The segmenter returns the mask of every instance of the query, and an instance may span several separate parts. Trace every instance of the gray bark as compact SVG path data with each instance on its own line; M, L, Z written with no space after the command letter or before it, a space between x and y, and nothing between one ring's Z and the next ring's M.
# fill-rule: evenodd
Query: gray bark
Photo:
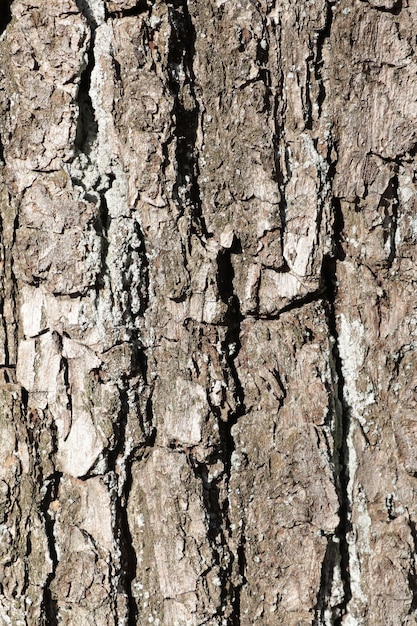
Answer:
M15 0L0 3L0 217L1 221L0 330L0 624L101 626L129 624L190 625L416 625L417 390L415 256L417 232L415 171L417 72L416 48L417 0L240 0L54 0Z

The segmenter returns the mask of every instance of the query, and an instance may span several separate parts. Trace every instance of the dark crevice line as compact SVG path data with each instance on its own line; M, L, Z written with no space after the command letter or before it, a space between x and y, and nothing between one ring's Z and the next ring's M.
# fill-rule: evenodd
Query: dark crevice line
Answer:
M6 279L5 275L2 279L2 291L3 293L0 299L0 313L1 325L4 335L4 362L0 365L7 367L10 361L9 355L8 334L7 323L5 317L5 303L7 296L5 292ZM3 240L1 235L0 248L1 260L3 267L7 267L6 260L6 247ZM3 233L3 219L0 214L0 232Z
M228 608L229 600L231 593L231 581L233 559L229 558L226 567L224 561L224 555L227 544L227 540L224 527L224 519L225 513L220 491L219 484L222 480L222 475L216 479L209 480L209 476L210 464L205 462L198 462L193 456L188 455L188 461L196 477L201 481L203 501L207 524L207 538L212 550L213 564L219 568L219 578L221 582L221 587L220 600L217 612L219 619L224 617L222 610Z
M288 151L286 145L283 118L286 111L281 109L285 100L283 99L282 94L284 86L284 76L282 67L282 63L277 63L280 69L280 73L277 79L277 84L276 91L273 102L273 114L274 132L273 136L274 152L274 172L280 196L279 203L280 231L281 250L284 251L284 239L287 221L287 205L285 189L289 179L290 167ZM274 22L271 27L277 40L277 46L281 57L281 25L280 20L275 26ZM286 172L283 171L282 162L281 158L284 159ZM283 154L282 158L280 154L281 149Z
M127 298L123 313L123 320L128 327L131 323L133 315L138 316L143 316L149 304L149 264L146 253L145 240L143 233L138 222L135 221L132 228L139 243L137 247L129 246L127 252L125 270L122 279L122 287L127 295ZM136 265L136 269L139 269L140 280L138 286L133 286L132 281L132 268ZM133 302L136 295L140 301L139 310L133 313ZM132 340L136 343L140 342L134 333ZM103 268L106 268L106 263L107 253L103 263ZM107 230L106 232L106 242L107 240ZM132 292L135 288L136 293Z
M335 624L340 615L340 607L329 607L328 603L331 596L335 569L340 566L340 548L338 540L333 536L329 536L326 551L322 564L320 582L319 592L317 596L317 602L314 610L315 614L313 626L323 626L325 623L325 614L331 613L331 623Z
M49 554L52 564L52 570L48 576L43 589L43 595L41 608L41 612L44 623L50 626L58 626L58 605L56 601L52 596L51 589L51 584L55 577L57 565L59 561L55 544L54 528L55 522L49 511L50 504L58 498L59 484L63 473L57 471L49 480L46 488L46 492L41 504L41 512L43 516L45 526L45 530L48 546Z
M78 8L85 18L91 29L91 30L95 30L98 25L94 17L94 14L91 8L89 0L75 0L76 4Z
M136 554L132 546L132 539L127 512L127 505L132 485L132 475L131 471L132 461L132 452L124 462L125 474L120 496L117 492L113 492L115 512L114 524L116 531L116 538L120 552L120 568L117 592L125 595L128 605L127 626L133 626L137 625L138 607L132 592L132 583L136 576L137 566ZM111 483L113 476L117 476L116 467L118 459L124 455L126 440L126 432L129 409L127 389L128 381L124 381L124 388L119 390L121 406L116 424L117 432L115 437L117 444L108 454L108 470L107 475Z
M351 413L345 397L345 383L339 346L335 304L338 286L337 265L345 259L342 242L344 223L341 202L336 198L332 198L333 220L333 252L329 255L325 255L322 262L321 279L321 286L323 302L329 335L332 343L330 358L330 368L332 375L332 386L329 390L331 401L330 410L334 417L334 428L333 432L334 446L333 460L335 486L339 502L339 523L333 535L329 536L326 552L322 565L321 577L315 610L314 626L320 626L325 623L325 614L331 614L331 623L335 626L341 626L352 596L350 572L350 558L347 537L351 530L351 504L348 491L349 479L349 446L348 441L351 422ZM325 43L330 37L333 20L333 8L330 2L326 2L326 14L324 28L320 30L317 37L314 67L314 76L318 89L318 93L316 101L318 109L317 114L319 119L327 96L323 78L323 51ZM339 570L343 589L343 596L339 604L332 606L332 588L337 570ZM336 165L331 157L332 142L328 142L327 169L326 176L329 181L334 180Z
M217 259L218 265L217 277L218 291L221 299L228 307L224 321L227 327L226 335L222 348L231 378L227 383L228 388L234 388L236 407L234 413L229 416L227 422L219 418L218 423L222 447L222 458L227 479L227 490L230 482L232 468L231 459L236 448L232 433L232 429L242 415L246 413L244 391L238 375L235 362L241 347L240 338L242 318L239 299L235 293L233 284L234 274L232 259L232 254L240 254L242 250L240 242L235 239L231 248L220 252ZM237 585L228 587L229 582L227 578L222 582L222 587L229 595L232 608L232 614L229 619L230 626L239 626L241 622L240 593L245 580L245 562L244 533L237 548L237 567L241 582ZM232 534L229 512L229 502L227 498L224 504L223 516L228 534ZM234 565L230 563L230 568Z
M72 402L71 385L69 375L69 366L68 359L62 356L61 359L62 362L63 376L66 393L68 403L66 407L69 413L69 422L67 426L67 432L64 437L64 442L70 434L71 426L72 426L73 412Z
M4 165L5 164L4 151L4 145L2 140L1 131L0 129L0 164Z
M398 174L395 174L390 180L387 188L381 198L378 208L384 210L383 223L383 231L384 247L388 242L389 252L387 260L387 265L388 269L391 268L396 256L396 238L398 219L398 207L399 205L398 190L399 185L398 180Z
M412 601L409 608L408 615L415 615L417 610L417 576L415 556L417 553L417 531L416 524L410 517L408 522L410 531L413 541L413 546L414 550L410 560L410 569L408 575L408 585L410 590L412 594Z
M109 11L106 7L106 17L116 18L120 18L136 16L140 15L149 11L149 6L146 0L138 0L134 6L129 8L119 10Z
M192 19L189 13L187 0L172 0L168 5L168 15L171 28L168 45L168 84L174 98L173 115L175 123L174 134L176 141L176 156L177 176L172 193L173 198L180 210L180 215L184 215L187 209L191 210L191 233L201 237L209 238L203 214L198 180L199 176L198 158L196 146L197 138L197 133L200 117L200 110L195 91L195 78L193 68L196 34Z
M4 32L7 26L10 22L12 18L11 11L12 0L0 0L0 36Z
M15 248L16 240L16 236L19 226L19 216L17 209L13 223L12 238L11 244L9 248L6 246L5 248L10 256L10 261L8 264L5 258L5 267L9 266L9 283L11 287L8 297L10 297L13 318L8 325L6 319L7 333L7 337L6 341L8 365L16 365L17 357L18 339L18 325L17 321L18 301L19 296L18 293L17 280L14 269L14 256L12 252ZM9 206L13 206L14 202L9 192L8 196L9 202ZM10 357L11 351L13 351L13 359ZM9 329L11 325L13 329Z
M95 64L94 55L95 32L97 25L87 3L82 0L76 0L77 5L84 16L90 28L91 37L87 54L87 65L82 73L78 91L77 101L79 110L78 115L75 143L75 150L80 152L89 155L92 144L93 145L98 133L98 127L90 94L91 76Z
M216 416L219 430L219 445L206 462L200 462L191 454L187 455L188 462L196 477L201 481L204 507L206 514L208 540L212 549L213 564L219 568L218 574L220 581L220 600L216 616L229 626L240 626L240 591L245 579L245 560L244 535L234 554L228 547L229 538L233 535L229 501L227 494L229 487L232 465L231 461L235 446L231 430L245 410L243 391L234 362L240 348L240 326L241 318L239 301L234 293L233 284L234 273L231 258L232 253L241 253L240 243L235 242L231 250L222 250L218 256L217 285L220 299L228 306L222 325L226 330L222 345L222 350L224 361L224 375L227 388L233 391L236 404L235 410L224 420L219 407L212 404L208 394L208 402L213 415ZM220 460L225 470L217 477L209 480L210 465ZM241 582L237 584L232 582L237 572ZM175 443L171 447L178 449Z
M320 590L318 599L316 618L320 612L323 615L326 608L331 608L335 616L334 625L341 626L343 618L347 611L347 607L352 597L350 574L350 564L349 547L347 538L352 529L351 520L351 504L348 491L349 479L349 446L348 441L351 423L351 411L346 401L345 392L345 381L343 373L336 319L335 302L337 294L337 263L345 259L341 244L344 223L340 203L336 198L333 203L334 217L334 257L326 256L323 261L322 279L326 289L324 301L324 305L329 333L333 343L331 354L331 367L334 391L333 395L334 403L333 409L335 414L334 451L334 471L335 485L339 500L339 523L335 533L335 538L338 543L340 557L333 556L333 565L337 566L339 557L340 571L344 594L343 599L337 607L326 607L324 596L328 588L327 579L322 577L322 581L327 585L327 589ZM317 625L322 622L317 621Z
M95 284L96 294L97 298L100 291L105 285L105 277L108 271L107 259L109 248L108 234L109 220L109 213L105 193L106 192L100 193L100 199L99 214L94 225L97 233L100 239L101 255L100 270L97 275Z
M316 54L314 68L314 76L319 90L317 100L318 110L317 114L320 118L322 110L322 106L326 96L323 80L322 72L323 58L323 49L326 40L330 38L333 19L333 15L332 4L327 1L326 4L326 16L324 28L318 32L316 47Z
M371 8L379 12L392 14L393 16L397 16L401 13L403 6L403 0L397 0L392 8L382 6L378 6L370 5L370 9Z
M305 129L308 130L313 130L313 105L311 95L311 65L314 61L314 54L311 49L309 54L306 59L306 75L304 88L301 88L302 93L304 93L303 104L303 109ZM316 63L314 66L315 70L317 69Z

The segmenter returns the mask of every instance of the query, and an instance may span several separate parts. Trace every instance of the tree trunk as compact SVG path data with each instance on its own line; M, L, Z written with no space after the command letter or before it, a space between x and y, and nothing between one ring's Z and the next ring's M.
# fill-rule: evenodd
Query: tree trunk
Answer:
M417 518L416 188L417 0L138 0L3 0L0 4L1 235L0 416L0 623L6 625L164 625L409 626L417 624L416 524Z

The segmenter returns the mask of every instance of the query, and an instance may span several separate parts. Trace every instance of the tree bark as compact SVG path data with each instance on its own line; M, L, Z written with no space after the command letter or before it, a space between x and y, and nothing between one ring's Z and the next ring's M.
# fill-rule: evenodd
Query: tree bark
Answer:
M7 625L242 625L416 625L417 447L416 186L417 0L147 0L15 0L0 2L0 211L1 215L0 340L0 623Z

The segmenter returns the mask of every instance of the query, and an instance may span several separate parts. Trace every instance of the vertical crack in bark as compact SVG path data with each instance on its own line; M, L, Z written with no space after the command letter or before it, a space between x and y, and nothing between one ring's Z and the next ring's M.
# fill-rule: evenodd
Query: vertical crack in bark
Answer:
M98 25L94 15L94 11L91 5L94 0L75 0L77 6L81 13L83 14L91 28L93 31ZM91 47L93 48L93 44Z
M228 417L226 421L221 417L219 407L213 406L209 398L209 405L218 422L220 441L219 449L205 462L200 462L193 456L189 456L189 462L196 476L201 480L203 488L203 497L208 527L208 539L212 548L214 564L219 567L220 593L220 601L216 615L230 626L240 626L240 590L245 580L244 529L235 555L228 547L233 533L230 517L228 496L232 465L232 455L236 448L231 430L245 410L244 394L234 362L240 350L240 327L241 321L240 304L233 287L234 274L230 254L241 252L240 244L235 242L230 250L222 250L218 256L217 286L220 298L228 306L224 321L226 332L222 345L222 349L227 367L225 371L227 389L233 389L236 405L235 409ZM210 480L210 463L221 460L224 468L221 474Z
M107 258L109 247L108 237L109 219L109 213L105 193L106 192L100 193L100 199L99 214L95 226L97 234L100 236L101 254L101 268L96 277L96 295L98 298L99 291L105 286L105 276L108 270L107 263Z
M398 174L395 174L390 180L387 188L381 198L378 208L384 212L383 221L383 230L384 246L388 253L387 258L387 265L388 269L391 268L396 256L396 239L398 216L398 208L399 204L398 191Z
M334 480L339 502L339 523L334 534L329 536L326 552L322 564L320 584L315 611L314 626L340 625L347 610L348 604L352 596L348 536L351 530L351 504L349 495L350 467L349 463L351 430L351 422L350 409L346 401L345 386L336 320L335 302L337 294L337 263L343 261L345 257L341 243L344 224L340 201L334 197L332 201L333 215L333 253L323 256L320 289L323 293L323 299L329 335L332 346L330 356L330 368L332 375L332 387L329 391L332 399L334 450L333 454ZM333 19L333 10L330 2L326 2L325 26L315 34L315 53L310 43L311 55L306 59L309 76L313 74L317 88L314 116L312 105L306 124L306 128L313 128L313 117L319 120L323 112L323 106L327 96L323 76L323 49L326 41L330 38ZM317 222L318 228L322 218L324 199L321 195L326 188L326 182L331 184L335 174L335 164L331 156L332 142L328 140L327 167L326 175L320 177L320 209ZM313 69L309 70L309 63L314 63ZM307 96L311 97L307 86ZM314 143L317 150L317 138Z
M114 448L107 450L107 470L105 478L112 503L112 522L115 547L110 566L113 598L123 598L122 605L114 606L116 623L125 623L132 626L137 623L138 609L132 590L132 583L137 573L137 559L133 548L127 511L127 505L132 484L131 466L134 453L126 438L131 401L130 395L135 393L133 380L143 365L143 378L146 384L146 361L132 315L142 315L148 304L148 291L149 281L144 238L138 223L134 221L133 228L139 242L138 247L128 246L119 290L128 295L122 313L122 322L128 331L130 344L135 353L129 374L122 377L117 383L121 407L115 423ZM99 122L102 111L92 86L97 59L100 54L99 29L107 14L103 6L95 4L92 0L76 0L78 7L84 16L90 28L90 42L87 65L82 74L78 97L79 113L75 145L74 164L69 164L72 181L83 190L84 198L98 207L94 227L101 243L101 268L96 278L96 292L97 302L104 287L108 285L113 299L117 296L113 292L111 270L108 265L109 239L112 218L107 201L106 195L117 178L117 171L112 168L108 169L100 163L100 153L105 139L100 134ZM139 271L141 278L140 306L133 307L133 301L137 294L133 293L131 278L132 265L138 262L135 257L137 253L141 256ZM116 16L138 15L148 9L145 2L138 2L136 6ZM146 445L152 445L152 422L141 425L146 436ZM87 187L89 178L93 181L92 186Z
M279 202L280 230L280 234L281 250L284 251L284 242L287 218L287 203L285 190L289 180L290 174L290 167L288 151L286 146L285 137L285 127L284 123L285 109L282 109L284 100L282 94L284 87L284 76L282 66L282 61L277 65L280 69L280 74L277 78L277 85L276 92L274 96L273 112L274 128L274 154L275 172L277 179L278 187L280 194ZM280 57L282 52L281 29L281 21L277 19L276 23L273 22L271 26L277 40L277 47ZM289 270L288 265L284 259L284 266L283 270ZM278 85L280 88L280 93L278 90Z
M408 522L411 534L413 541L413 552L410 570L408 574L408 585L410 590L412 594L412 601L409 608L408 615L415 615L417 610L417 570L416 566L417 550L417 531L416 524L410 517Z
M129 410L128 391L128 380L123 380L124 388L120 390L121 407L117 422L118 433L116 439L117 445L108 455L108 462L109 470L108 474L110 491L113 491L114 505L114 526L116 530L115 538L120 552L120 572L112 579L117 581L116 595L123 594L126 598L128 610L127 625L134 626L137 622L138 608L132 592L132 583L136 576L137 559L133 548L127 512L127 504L132 484L131 466L132 450L126 457L126 429ZM122 483L121 485L115 484L112 490L112 477L117 477L117 462L123 458L124 474L119 479Z
M349 472L351 425L350 409L346 401L344 389L345 384L339 347L339 341L336 321L335 302L337 291L337 262L343 261L344 255L341 245L341 239L343 228L343 217L339 201L335 198L333 203L334 215L334 256L323 258L322 279L326 289L324 302L330 338L333 343L331 357L331 369L333 374L335 419L334 436L335 455L334 464L335 485L339 500L339 523L334 536L330 537L327 551L322 566L321 584L317 600L315 622L316 626L327 624L341 625L349 602L352 597L350 567L350 555L348 541L348 536L352 529L351 524L351 505L349 491L350 472ZM343 590L343 598L334 606L328 605L331 598L333 583L339 567ZM329 613L331 617L329 622Z
M52 570L49 574L44 584L43 595L41 610L44 624L50 626L58 626L58 609L57 602L53 599L50 588L53 580L54 580L59 559L57 553L55 543L54 528L55 522L49 511L50 505L58 496L59 485L62 474L57 472L44 483L46 492L41 504L41 512L43 516L50 558L52 563Z
M169 5L169 20L171 28L169 43L168 62L168 83L174 98L173 115L175 119L174 135L176 139L176 154L177 176L173 191L173 198L179 207L181 217L188 209L191 213L190 218L191 234L207 237L209 236L202 211L199 185L198 180L199 172L196 148L197 132L199 121L199 107L195 92L195 80L193 66L196 34L188 8L187 0L174 0Z
M9 366L9 358L8 335L7 323L5 313L6 287L7 284L5 276L2 276L1 285L2 296L0 299L0 315L2 330L4 338L4 362L2 366ZM4 228L4 221L2 216L0 216L0 261L5 269L9 266L6 261L7 249L3 238Z
M78 97L77 99L79 111L75 143L75 148L88 156L97 137L98 131L98 126L95 118L93 105L90 94L91 76L94 66L94 53L95 33L97 24L87 2L83 0L75 0L79 9L84 16L90 28L90 37L91 37L87 54L87 65L82 73L78 91ZM82 184L81 180L78 184Z
M240 242L235 240L232 247L219 253L218 260L218 270L217 277L219 294L222 301L228 305L225 321L227 329L224 345L222 346L232 379L228 386L234 388L236 407L234 413L230 415L227 422L219 420L219 429L222 445L223 462L225 469L227 491L229 487L232 465L232 456L235 449L235 444L232 433L232 429L239 419L245 412L244 393L235 364L235 360L240 350L240 337L242 316L240 309L240 303L233 286L234 273L231 254L241 252ZM230 585L230 598L232 609L232 614L229 620L230 626L238 626L240 622L240 591L245 579L244 529L242 534L240 542L237 548L237 567L240 578L239 585ZM224 505L223 515L228 535L232 534L231 524L229 516L229 502L227 498ZM222 582L222 589L226 591L228 586L233 564L232 559L228 568L224 573L224 578Z
M9 293L6 292L5 297L10 299L11 307L11 319L6 321L6 331L5 350L6 364L10 366L16 366L18 341L18 333L17 314L18 308L17 304L18 298L17 281L14 269L14 257L12 253L16 242L16 235L19 225L18 209L15 209L15 213L12 230L11 241L5 243L5 261L7 261L7 256L9 257L8 262L5 262L5 266L8 270L9 275L8 280L10 287ZM9 206L14 206L14 203L9 193Z
M318 95L316 101L318 109L317 116L320 117L322 112L322 106L326 97L326 91L324 85L322 73L323 59L323 49L325 41L330 37L333 20L333 12L331 2L326 2L326 13L325 26L317 33L316 50L314 69L314 74L318 89Z
M12 18L11 11L12 0L0 0L0 36L5 30L7 26L10 22Z

